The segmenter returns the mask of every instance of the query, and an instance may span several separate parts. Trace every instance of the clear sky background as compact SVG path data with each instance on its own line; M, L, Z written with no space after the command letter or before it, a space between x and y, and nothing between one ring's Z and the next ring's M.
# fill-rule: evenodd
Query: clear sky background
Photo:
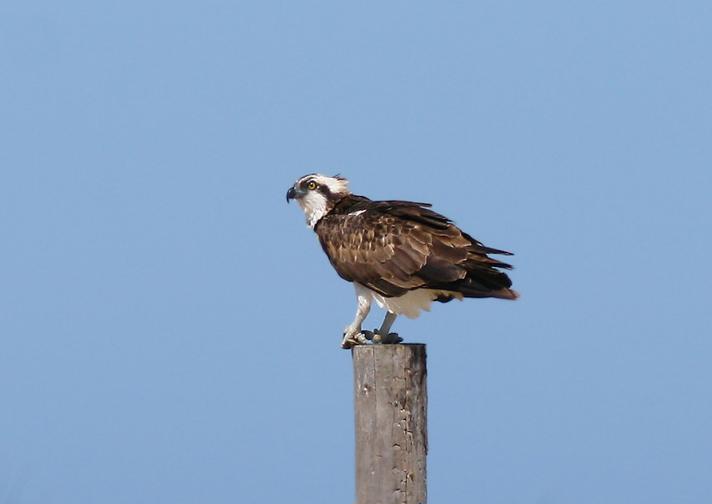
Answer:
M439 305L416 321L399 320L394 328L409 341L429 344L430 503L712 503L712 304L710 299L712 231L712 4L708 1L273 2L45 1L5 0L0 5L0 504L352 503L353 499L352 359L338 344L355 308L352 288L333 272L299 210L283 200L294 179L310 171L349 176L354 192L374 197L425 200L483 242L515 252L513 279L523 298L515 303L487 300ZM375 310L366 327L377 327L383 314Z

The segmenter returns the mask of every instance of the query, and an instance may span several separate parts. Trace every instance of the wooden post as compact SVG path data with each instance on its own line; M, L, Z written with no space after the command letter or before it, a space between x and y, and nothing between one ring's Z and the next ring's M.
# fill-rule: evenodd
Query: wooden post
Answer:
M427 405L426 370L426 346L422 344L370 344L353 347L356 455L356 486L357 504L426 504Z

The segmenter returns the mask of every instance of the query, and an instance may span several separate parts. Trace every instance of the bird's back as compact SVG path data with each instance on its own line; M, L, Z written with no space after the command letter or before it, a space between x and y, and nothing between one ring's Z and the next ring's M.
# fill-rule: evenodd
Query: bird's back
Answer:
M348 195L336 204L334 208L317 223L315 229L323 248L331 263L342 278L365 285L383 296L400 296L411 290L422 288L454 293L461 297L497 297L514 300L518 295L511 288L511 279L499 269L511 269L509 264L490 258L487 254L511 254L505 251L487 247L459 229L450 219L431 210L429 204L396 200L373 201L362 196ZM444 295L443 301L451 299Z

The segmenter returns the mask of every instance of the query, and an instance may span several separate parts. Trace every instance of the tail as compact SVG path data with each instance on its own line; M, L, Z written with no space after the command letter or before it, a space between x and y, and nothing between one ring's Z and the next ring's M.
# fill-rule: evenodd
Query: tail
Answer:
M503 288L498 291L494 291L491 296L497 298L501 299L514 300L518 299L520 296L516 290L508 288Z
M464 278L443 284L432 286L458 294L462 297L473 298L494 298L510 300L515 300L519 298L519 293L515 290L511 288L512 282L506 273L492 267L492 265L480 262L467 264L467 274Z
M467 286L459 285L452 289L454 291L459 293L466 298L494 298L510 300L517 300L521 295L515 290L510 288L490 289L484 288L481 286Z

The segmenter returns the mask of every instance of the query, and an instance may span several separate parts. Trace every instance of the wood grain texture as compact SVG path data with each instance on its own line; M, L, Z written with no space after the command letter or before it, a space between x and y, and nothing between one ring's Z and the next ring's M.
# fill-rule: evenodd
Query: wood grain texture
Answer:
M426 504L427 409L426 364L426 347L422 344L398 344L394 345L360 345L353 348L356 443L356 484L357 504Z

